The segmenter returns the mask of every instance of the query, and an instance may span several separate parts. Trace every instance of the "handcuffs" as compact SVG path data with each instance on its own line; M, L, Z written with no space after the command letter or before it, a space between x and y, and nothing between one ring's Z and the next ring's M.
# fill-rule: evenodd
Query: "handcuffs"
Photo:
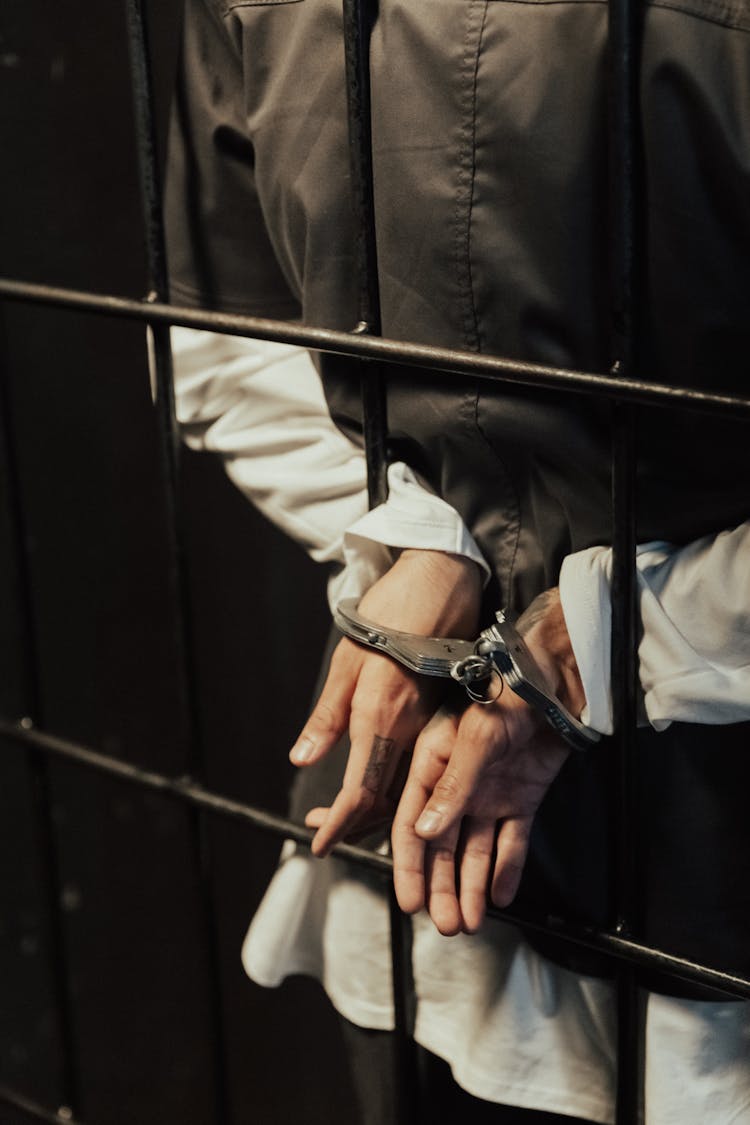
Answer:
M454 638L425 637L384 627L368 620L358 612L358 598L341 600L334 613L334 620L341 632L351 639L388 655L416 673L451 678L462 684L473 701L488 704L498 698L504 683L531 706L541 711L547 721L570 746L578 750L588 749L599 741L600 735L577 720L550 689L542 671L519 633L502 609L496 615L496 623L482 631L475 642ZM500 689L494 697L488 698L475 689L478 685L489 684L495 672L500 676Z

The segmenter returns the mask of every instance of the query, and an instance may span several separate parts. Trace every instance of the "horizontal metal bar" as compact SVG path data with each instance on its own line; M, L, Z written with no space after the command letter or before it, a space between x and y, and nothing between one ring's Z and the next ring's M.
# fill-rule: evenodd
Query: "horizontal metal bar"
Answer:
M306 326L293 322L252 317L35 284L0 278L0 298L159 324L170 324L303 346L313 350L380 360L405 365L418 371L451 373L560 391L567 391L661 407L668 407L750 417L750 397L709 392L686 387L665 385L609 374L585 372L455 350Z
M26 718L18 724L0 718L0 736L30 747L35 747L72 763L92 768L113 777L179 799L208 811L244 821L256 828L289 837L303 844L309 844L315 832L283 817L212 792L196 782L190 776L170 777L112 757L72 741L37 730ZM390 873L390 860L365 849L350 845L339 845L338 854L381 872Z
M36 747L71 763L95 769L109 776L174 797L217 814L234 818L265 831L308 845L314 832L282 817L210 791L186 777L172 778L114 758L74 742L34 729L27 719L19 723L0 718L0 736L19 746ZM488 913L494 918L537 932L553 935L566 942L592 949L605 955L715 989L731 996L750 999L750 979L724 972L614 934L551 917L532 916L517 910L499 910L492 908ZM336 855L389 877L392 873L392 862L390 858L353 845L341 844L334 849Z
M66 1107L61 1107L56 1111L45 1107L14 1089L0 1083L0 1104L10 1105L22 1113L36 1120L45 1122L49 1125L83 1125L79 1118L75 1118L70 1110Z

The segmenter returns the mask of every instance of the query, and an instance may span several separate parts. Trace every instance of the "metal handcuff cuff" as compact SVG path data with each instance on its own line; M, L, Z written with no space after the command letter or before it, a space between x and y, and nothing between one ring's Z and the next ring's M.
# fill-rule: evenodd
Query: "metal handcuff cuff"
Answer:
M388 655L416 673L451 678L463 685L470 699L487 705L498 698L505 683L532 707L541 711L547 721L570 746L578 750L588 749L599 741L600 735L577 720L550 689L543 673L520 634L502 610L496 614L496 623L482 631L475 642L454 638L425 637L388 628L367 620L358 613L358 599L344 599L336 607L333 617L339 630L351 639ZM500 690L490 698L476 690L479 685L489 684L495 672L500 678Z

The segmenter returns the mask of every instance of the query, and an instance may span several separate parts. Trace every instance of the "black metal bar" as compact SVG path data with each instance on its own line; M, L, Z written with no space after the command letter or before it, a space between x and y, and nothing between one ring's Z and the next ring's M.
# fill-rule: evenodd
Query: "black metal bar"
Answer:
M637 723L636 697L637 653L635 566L636 533L635 460L636 408L631 404L615 403L613 413L613 519L612 644L611 667L615 740L611 786L612 827L614 834L614 930L625 937L632 937L639 914L638 874L637 793L638 784L636 751ZM616 1125L641 1125L644 1119L644 1062L645 1010L634 965L625 963L618 966L617 981L618 1068L617 1078Z
M147 27L141 0L126 0L126 11L132 85L135 113L134 121L138 156L139 177L145 228L148 266L151 284L160 300L167 296L167 259L162 217L162 196L158 163L157 144L153 106L154 100Z
M50 793L48 762L40 749L33 749L28 758L33 808L34 832L42 890L41 899L47 942L54 1017L61 1053L61 1097L70 1113L79 1106L80 1094L73 1029L73 1001L68 970L66 934L63 920L60 869ZM23 643L16 656L23 667L24 711L42 722L41 694L38 667L36 615L31 582L27 527L21 494L9 382L3 361L0 365L0 425L2 429L2 466L8 496L17 570L17 603L23 625ZM7 354L4 330L2 336L2 352Z
M343 0L343 22L352 203L355 223L355 255L358 277L358 307L359 323L355 330L359 335L380 336L382 330L379 289L373 175L370 78L370 40L374 16L366 0ZM363 421L370 507L382 502L387 498L387 405L384 373L379 363L372 363L368 372L362 360L359 366L363 412Z
M174 778L111 757L69 740L20 725L7 719L0 719L0 737L21 748L36 747L74 765L95 769L109 776L200 807L214 814L230 817L260 830L288 837L304 844L310 841L315 832L287 819L213 792L186 777ZM614 958L629 960L640 967L673 975L681 979L713 988L739 998L750 999L750 979L734 975L642 944L613 932L572 924L556 917L534 915L511 909L502 911L492 908L488 913L491 917L521 926L532 931L554 935L564 941L595 950ZM353 845L341 844L334 849L336 855L380 873L392 875L392 860L388 857Z
M189 767L199 769L202 765L190 629L190 611L186 556L179 505L179 464L180 440L175 408L168 323L148 321L152 334L154 370L161 450L172 582L176 604L175 639L181 672L182 706L187 715ZM140 0L126 0L139 162L139 175L143 205L150 289L148 301L163 304L169 301L166 265L165 241L161 214L161 194L156 156L156 144L152 105L153 98L145 24Z
M611 778L614 843L614 930L627 939L633 935L638 909L636 809L637 771L636 744L637 713L636 550L636 405L616 400L613 404L612 476L613 562L612 589L612 649L611 666L615 752ZM611 234L610 249L613 371L629 379L638 368L640 295L639 285L644 233L639 214L640 190L638 99L640 44L635 0L608 0L608 17ZM616 1125L641 1125L644 1119L644 1008L633 963L623 963L617 969L618 1064L617 1069Z
M636 543L636 484L635 480L636 436L635 408L629 404L616 403L613 412L613 458L612 463L613 527L612 619L611 673L614 729L616 742L613 775L613 819L616 839L615 856L615 891L613 909L616 929L624 934L631 933L638 919L637 842L636 824L637 790L636 752L637 740L637 619L635 565Z
M470 375L477 378L582 394L605 399L620 399L645 405L714 413L739 418L750 417L750 396L708 392L681 386L652 383L645 380L536 364L462 351L303 326L286 321L250 317L161 303L147 303L138 300L4 279L0 279L0 299L29 302L156 324L170 324L297 345L318 351L341 355L379 358L428 373L439 372Z
M370 72L370 41L377 9L376 0L343 0L343 29L346 73L349 146L352 194L355 224L359 322L355 331L358 336L380 337L382 331L377 253L372 136ZM413 975L411 918L400 911L389 879L389 911L394 1027L394 1080L397 1093L397 1125L409 1125L416 1120L419 1088L416 1046L413 1036L416 999ZM382 364L378 361L358 359L360 381L369 503L371 508L387 500L388 436L386 383Z
M163 489L171 565L171 581L174 604L174 633L179 662L181 701L187 735L186 756L188 772L195 777L204 778L204 758L201 739L186 551L179 491L180 438L175 408L169 323L150 322L156 387L156 401L162 455ZM150 290L149 301L163 303L169 301L166 248L157 149L153 90L147 27L141 0L126 0L126 7L139 172L145 229ZM192 805L189 812L189 836L201 907L202 932L210 1002L216 1120L219 1125L229 1120L223 1007L213 871L208 827L199 808Z
M83 1125L82 1121L74 1116L68 1107L64 1106L55 1111L43 1106L19 1092L5 1085L0 1084L0 1104L6 1104L35 1120L45 1122L49 1125Z
M392 877L388 877L388 892L392 988L394 1003L394 1075L395 1087L399 1092L397 1109L398 1117L394 1125L413 1125L419 1118L420 1090L417 1045L414 1039L414 1032L416 1013L416 993L413 974L413 929L411 917L402 912L396 898Z
M358 278L358 299L360 330L377 336L381 335L381 319L374 203L369 52L373 20L372 11L366 0L343 0L343 32L345 57L351 188L355 225L355 256Z

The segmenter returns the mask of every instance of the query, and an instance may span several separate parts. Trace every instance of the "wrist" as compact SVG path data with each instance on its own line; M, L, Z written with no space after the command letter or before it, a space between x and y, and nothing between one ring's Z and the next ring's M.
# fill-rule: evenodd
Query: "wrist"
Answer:
M390 570L365 594L360 603L360 611L382 625L422 635L456 636L472 640L477 634L483 581L481 569L475 562L463 556L432 550L409 548L402 551Z
M536 598L518 620L517 629L525 639L555 693L572 715L579 717L586 703L585 693L561 604L559 589L554 587Z
M415 595L419 589L426 595L432 605L435 617L428 630L432 635L458 636L473 640L477 632L483 585L483 576L480 568L471 558L442 551L415 549L411 548L402 552L399 562Z

